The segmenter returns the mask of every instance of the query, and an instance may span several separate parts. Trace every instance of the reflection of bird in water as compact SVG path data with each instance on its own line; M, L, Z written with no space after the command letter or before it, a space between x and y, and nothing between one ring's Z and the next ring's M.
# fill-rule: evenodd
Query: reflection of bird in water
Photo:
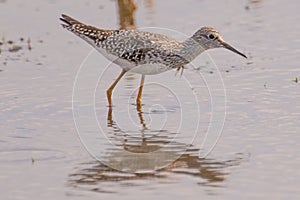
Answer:
M112 106L112 93L115 86L125 73L129 71L143 75L142 76L137 101L138 107L141 107L143 86L144 86L145 75L158 74L173 69L183 69L183 66L189 63L205 50L222 47L230 50L244 57L247 57L245 55L235 49L223 40L220 33L212 27L203 27L197 31L189 38L182 42L176 40L167 36L159 34L134 30L106 30L97 28L92 26L86 25L66 15L62 15L60 19L64 22L63 27L79 36L90 44L108 59L119 65L122 69L122 71L115 81L107 91L107 94L109 106Z
M239 156L226 161L204 158L199 158L199 149L191 145L173 141L177 133L172 133L167 130L162 130L157 134L152 133L157 131L148 128L144 118L142 110L139 110L138 115L140 123L142 127L140 137L135 136L130 133L124 131L119 127L117 122L113 118L112 108L110 106L107 116L107 127L112 131L108 131L107 136L110 142L115 144L114 148L110 146L108 152L105 153L105 157L101 158L103 163L96 161L81 164L77 168L77 172L73 173L69 175L69 182L71 186L87 189L90 187L90 191L103 192L110 192L113 188L105 188L105 183L113 181L129 181L142 180L151 178L160 179L167 179L177 174L192 176L196 178L197 184L214 187L219 186L225 181L230 167L239 165L243 158ZM151 134L145 135L148 130Z
M177 134L178 133L171 132L167 130L155 130L148 128L144 118L142 110L139 110L138 115L142 129L138 131L141 133L140 136L134 135L132 133L124 131L119 127L117 122L113 118L112 108L109 108L107 118L107 127L113 131L108 131L107 136L110 141L114 141L114 144L119 147L119 151L114 151L105 162L109 166L122 171L124 166L126 171L133 172L145 169L152 170L157 169L170 170L176 168L180 168L199 167L199 163L207 161L207 162L211 162L207 159L199 158L199 149L190 144L185 144L174 140Z
M230 160L220 161L212 159L200 159L191 152L187 151L186 153L179 157L176 161L162 169L153 172L145 171L145 173L124 173L96 161L88 162L83 163L76 167L77 171L69 175L69 184L77 188L84 188L85 190L90 188L91 191L102 192L110 192L113 188L106 188L104 184L113 181L122 183L122 181L132 181L133 186L135 180L153 179L158 180L156 179L166 180L174 178L178 174L194 177L197 184L209 187L221 187L230 174L230 168L238 165L242 162L243 158L237 157ZM136 182L137 185L139 182Z
M102 192L107 192L105 188L101 187L101 183L113 181L138 180L153 178L166 179L176 174L189 175L197 178L197 184L215 187L225 181L230 167L239 165L243 158L239 156L232 159L223 161L198 157L199 149L186 144L175 142L172 143L172 134L167 131L155 136L138 138L125 133L121 130L113 119L111 109L109 109L107 126L113 130L109 141L124 140L116 145L121 148L115 148L109 153L104 162L105 164L95 161L88 163L84 163L79 166L80 170L70 175L70 184L76 187L91 187L91 191ZM154 162L164 158L167 160L161 160L161 162L166 164L163 168L155 169ZM141 123L144 123L142 111L139 115ZM149 153L154 153L159 150L163 150L153 156L149 156ZM171 147L165 148L166 144ZM123 170L131 173L124 173ZM141 129L142 133L146 129Z

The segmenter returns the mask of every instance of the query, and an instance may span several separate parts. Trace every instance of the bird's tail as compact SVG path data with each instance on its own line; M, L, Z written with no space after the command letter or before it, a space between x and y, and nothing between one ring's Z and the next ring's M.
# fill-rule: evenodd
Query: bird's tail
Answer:
M104 31L101 29L99 29L95 27L89 25L83 24L85 23L79 22L79 21L64 14L63 13L60 19L60 20L65 23L61 25L63 26L63 27L71 31L76 33L83 34L93 32Z
M76 20L75 19L68 16L64 14L63 13L60 19L61 21L65 23L66 24L62 24L63 27L66 28L67 28L73 25L78 24L84 24Z
M100 33L104 31L104 30L88 25L85 24L71 17L64 14L63 13L60 19L60 20L65 23L61 24L61 25L68 30L72 32L85 40L91 40L95 42L95 41ZM90 42L92 41L87 41Z
M119 32L116 30L105 30L101 29L88 25L84 24L73 18L67 15L63 14L62 13L60 20L65 23L62 24L63 27L77 35L89 43L94 46L99 44L102 40L104 40L108 37L114 33Z

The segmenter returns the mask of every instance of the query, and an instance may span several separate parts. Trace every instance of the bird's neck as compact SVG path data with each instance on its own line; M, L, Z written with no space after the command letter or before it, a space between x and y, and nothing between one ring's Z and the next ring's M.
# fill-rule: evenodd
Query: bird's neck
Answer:
M190 62L196 58L196 57L207 49L205 45L201 45L201 43L197 42L197 41L191 37L185 40L185 41L180 44L182 44L180 49L179 50L178 54L182 57L189 62Z

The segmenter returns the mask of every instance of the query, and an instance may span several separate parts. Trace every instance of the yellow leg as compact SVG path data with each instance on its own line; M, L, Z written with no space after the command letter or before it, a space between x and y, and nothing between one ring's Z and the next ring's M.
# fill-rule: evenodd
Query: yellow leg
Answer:
M107 116L107 126L109 127L113 127L114 121L113 123L112 112L112 107L109 107L108 113Z
M109 88L106 92L107 92L107 97L109 105L110 108L112 105L112 98L111 98L113 90L117 84L124 75L126 72L127 71L123 70L122 71L120 74L114 82Z
M142 104L142 94L144 85L145 75L142 75L142 76L141 80L138 94L137 99L137 106L138 110L141 108Z

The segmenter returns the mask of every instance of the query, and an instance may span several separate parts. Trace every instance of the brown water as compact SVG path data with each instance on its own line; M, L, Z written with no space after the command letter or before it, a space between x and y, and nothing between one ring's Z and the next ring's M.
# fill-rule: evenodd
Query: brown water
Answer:
M0 104L1 114L0 163L1 199L132 199L136 198L151 199L157 198L164 199L300 199L300 161L299 152L300 134L300 83L295 80L300 78L299 48L300 16L298 10L300 3L296 1L243 1L233 0L224 2L216 1L137 1L136 9L120 10L116 1L95 2L91 1L76 2L42 1L5 1L0 1L0 38L3 43L0 47ZM191 34L201 26L210 25L221 31L225 40L248 55L248 60L221 49L208 51L211 58L206 54L201 55L193 65L189 65L181 78L172 71L155 76L146 76L143 112L137 112L134 103L140 76L129 73L119 84L114 94L115 105L111 113L106 104L105 90L118 75L120 68L112 65L83 41L61 28L58 19L61 13L67 13L87 23L104 28L135 27L161 27L153 30L178 37ZM81 77L88 88L93 78L98 78L92 94L87 91L85 100L92 100L76 105L76 90L86 92L79 83ZM98 133L92 127L96 124L89 117L91 104L95 109L94 117L101 128ZM226 105L226 118L220 139L218 133L223 121L225 101ZM207 152L216 140L217 144L206 158L200 152ZM101 159L102 163L93 158L90 154ZM85 74L84 69L96 70ZM203 147L204 138L209 139ZM75 103L72 110L72 96ZM225 94L221 86L224 82Z

